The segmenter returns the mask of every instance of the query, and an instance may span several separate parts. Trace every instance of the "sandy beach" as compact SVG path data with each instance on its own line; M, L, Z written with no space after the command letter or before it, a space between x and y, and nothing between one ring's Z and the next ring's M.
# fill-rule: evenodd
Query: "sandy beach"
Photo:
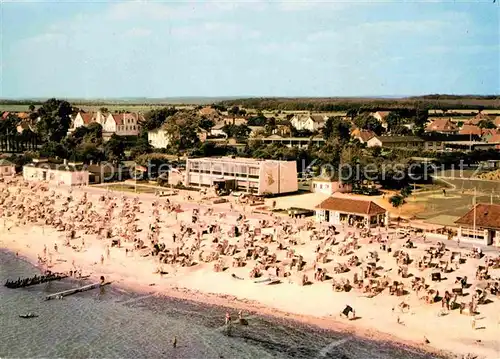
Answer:
M251 206L234 203L213 204L198 194L189 199L182 193L168 197L170 204L155 195L112 192L99 188L51 188L29 187L20 181L11 185L0 184L3 193L0 247L17 253L33 263L55 272L80 271L96 280L102 275L114 285L141 291L148 295L164 295L234 308L238 310L285 317L329 329L339 330L374 339L400 342L435 352L449 352L461 357L471 352L481 358L500 358L500 306L498 296L488 296L488 304L478 304L475 316L468 315L467 310L460 314L458 309L446 311L441 301L430 304L420 298L426 294L424 290L417 293L412 290L412 280L419 276L441 295L460 285L455 284L456 277L467 276L471 285L463 291L469 294L459 298L456 302L469 302L479 282L475 278L476 268L487 259L468 257L469 249L458 250L465 260L439 282L431 282L430 275L435 269L417 269L417 261L434 243L415 243L415 248L403 248L406 239L398 239L395 233L375 230L364 238L361 230L350 228L336 228L335 234L306 221L252 213ZM390 295L388 288L373 296L352 284L350 291L334 291L332 281L353 283L353 275L371 261L376 261L376 278L402 282L405 290L402 296ZM47 207L64 211L50 214L61 223L46 224L45 219L25 220L32 204L41 213L45 202ZM393 255L396 250L403 250L412 259L407 266L412 275L402 279L398 272L398 264ZM275 266L260 264L281 262L285 268L299 254L303 262L301 271L290 266L286 276L276 275ZM164 244L176 260L172 263L163 263L158 255L152 255L153 244ZM358 266L350 266L347 272L336 273L335 268L344 265L354 255L360 260ZM374 236L387 237L391 252L383 251L379 242L368 240ZM245 249L258 247L268 247L257 257L245 258ZM348 319L340 315L346 304L355 309L356 319ZM110 231L109 236L87 230L92 227ZM500 269L489 268L491 278L500 278ZM243 232L240 236L230 236L235 226ZM325 269L326 276L322 278L316 276L318 268ZM261 274L254 278L249 275L256 267ZM267 278L280 280L277 284L267 285ZM318 262L318 253L325 253L326 260ZM233 266L239 256L244 266ZM344 246L349 250L342 256L339 250ZM219 227L214 233L208 229L211 225ZM286 243L287 249L279 249L279 243ZM120 247L111 245L119 239ZM234 248L234 253L224 253L228 249ZM218 264L224 271L214 271ZM253 241L251 246L245 245L246 240ZM370 254L376 251L377 260ZM24 210L20 210L20 203L24 203ZM302 285L305 275L307 284Z

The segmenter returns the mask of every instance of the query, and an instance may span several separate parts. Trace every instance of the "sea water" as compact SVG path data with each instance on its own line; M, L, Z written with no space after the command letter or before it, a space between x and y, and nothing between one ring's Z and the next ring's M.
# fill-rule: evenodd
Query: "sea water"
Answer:
M62 300L44 301L44 295L86 284L75 280L66 280L47 283L21 289L9 289L3 286L6 280L40 274L35 267L9 253L0 251L0 358L22 357L79 358L238 358L303 358L376 359L405 358L420 359L437 357L413 349L384 342L369 341L341 333L332 332L290 321L252 315L248 315L248 326L233 325L229 333L224 324L225 308L154 296L146 293L131 293L111 286L67 297ZM40 317L29 319L20 318L19 314L36 313ZM172 347L173 337L177 337L177 348Z

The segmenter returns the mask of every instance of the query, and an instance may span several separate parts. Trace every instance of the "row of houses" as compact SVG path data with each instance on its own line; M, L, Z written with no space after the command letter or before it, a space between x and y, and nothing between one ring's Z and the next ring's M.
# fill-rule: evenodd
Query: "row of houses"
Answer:
M396 148L402 148L432 152L440 152L454 150L460 150L467 151L477 149L485 150L492 149L500 149L500 139L497 134L489 136L481 137L477 135L463 134L426 133L419 136L377 136L373 131L360 130L352 131L352 137L369 147Z
M104 113L100 111L94 112L87 112L81 111L71 118L71 124L68 133L73 133L78 127L86 127L93 123L97 123L101 125L103 129L103 136L106 138L114 134L121 136L137 136L141 129L141 124L144 120L144 116L139 113ZM34 131L36 125L37 119L31 120L28 113L22 112L4 112L0 118L1 119L6 119L11 113L19 118L19 122L17 126L17 132L21 133L25 130L29 130Z
M78 112L72 121L72 125L69 130L70 134L80 127L86 127L93 123L97 123L101 125L103 129L103 134L108 134L106 135L115 134L121 136L137 136L141 129L141 124L144 120L144 115L137 113L103 113L100 111L95 112Z

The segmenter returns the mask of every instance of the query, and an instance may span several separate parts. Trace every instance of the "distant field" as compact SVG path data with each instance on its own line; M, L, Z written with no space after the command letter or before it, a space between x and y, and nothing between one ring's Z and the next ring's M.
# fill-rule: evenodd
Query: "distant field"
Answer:
M107 108L111 112L123 111L136 112L140 112L144 113L156 108L168 107L173 106L180 109L190 109L195 107L192 105L174 105L162 104L146 105L112 104L102 104L98 105L72 105L87 112L92 111L96 111L103 107ZM29 110L29 104L24 105L10 104L0 104L0 112L10 111L15 112L25 112Z
M0 112L10 111L17 112L25 112L29 110L29 105L16 105L4 104L0 104Z

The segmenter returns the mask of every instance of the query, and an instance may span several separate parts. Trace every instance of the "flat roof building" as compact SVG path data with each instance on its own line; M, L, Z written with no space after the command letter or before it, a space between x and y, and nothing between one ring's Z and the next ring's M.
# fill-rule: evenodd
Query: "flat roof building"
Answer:
M295 161L262 160L258 159L227 157L209 157L205 158L195 158L187 159L185 177L185 186L207 186L222 185L227 189L242 191L259 195L268 194L277 194L294 192L298 191L297 166Z
M55 163L41 160L41 161L34 160L32 163L23 166L23 178L28 181L42 181L57 185L61 184L69 186L84 185L89 185L89 171L85 170L84 166L80 164L68 163L66 160L62 163Z

